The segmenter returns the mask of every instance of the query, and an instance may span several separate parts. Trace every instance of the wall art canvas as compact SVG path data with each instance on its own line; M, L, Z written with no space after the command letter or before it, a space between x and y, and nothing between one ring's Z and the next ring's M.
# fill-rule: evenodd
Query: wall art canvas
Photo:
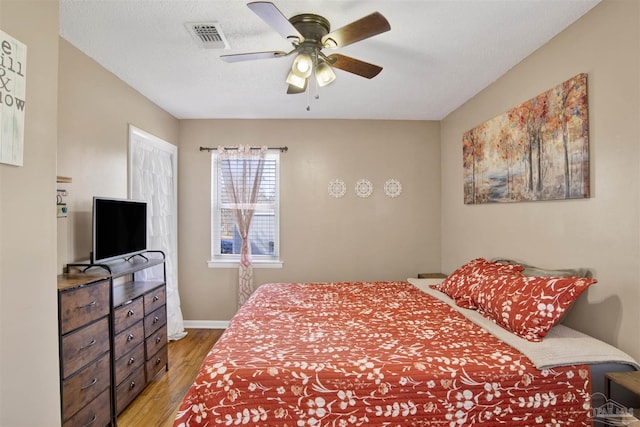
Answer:
M25 117L26 82L26 68L27 46L0 30L0 163L4 163L17 166L23 166L24 129Z
M588 126L587 74L580 74L504 113L464 133L463 138L464 200L467 204L588 198L590 192Z

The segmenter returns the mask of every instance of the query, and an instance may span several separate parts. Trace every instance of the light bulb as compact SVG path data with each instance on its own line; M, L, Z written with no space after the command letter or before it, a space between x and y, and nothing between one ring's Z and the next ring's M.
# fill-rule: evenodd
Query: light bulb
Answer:
M292 66L292 72L298 76L302 78L307 78L311 73L312 66L312 62L311 58L308 54L304 53L300 53L295 59Z
M305 61L301 60L295 63L297 71L298 71L302 74L303 74L307 73L310 68L309 64Z

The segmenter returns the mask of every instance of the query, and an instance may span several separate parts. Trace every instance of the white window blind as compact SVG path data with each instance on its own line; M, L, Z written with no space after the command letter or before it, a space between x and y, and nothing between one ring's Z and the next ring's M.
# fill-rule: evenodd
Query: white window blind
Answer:
M261 262L279 261L279 152L268 152L264 161L262 177L259 186L257 201L249 233L249 240L251 247L252 259L257 265ZM234 210L238 207L234 204L232 195L228 194L228 189L224 182L223 172L218 160L218 152L212 152L212 263L220 262L238 262L242 241L236 223L236 218ZM257 167L258 161L248 161L249 165L243 166L247 160L231 160L230 165L233 176L241 176L242 168L248 166L253 170Z

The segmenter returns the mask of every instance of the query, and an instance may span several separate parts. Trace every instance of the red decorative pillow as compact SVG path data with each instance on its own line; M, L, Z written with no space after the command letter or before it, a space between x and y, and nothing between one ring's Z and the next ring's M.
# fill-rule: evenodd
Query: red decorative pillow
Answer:
M598 282L594 279L571 277L528 277L515 274L513 275L495 275L487 280L482 286L476 286L472 291L471 299L477 307L478 311L491 320L517 335L530 341L540 341L555 324L559 322L571 304L591 285Z
M501 275L505 274L510 275L522 271L524 267L520 265L495 263L482 258L478 258L468 262L456 270L451 274L441 283L432 287L446 294L457 301L461 299L468 300L472 294L472 290L485 280L486 276ZM473 304L469 300L469 304L464 305L465 308L473 308ZM459 305L463 306L462 301Z

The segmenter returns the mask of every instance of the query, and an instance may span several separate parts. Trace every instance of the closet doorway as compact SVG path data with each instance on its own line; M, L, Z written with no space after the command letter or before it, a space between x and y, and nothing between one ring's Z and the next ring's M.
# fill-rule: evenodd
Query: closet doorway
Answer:
M181 310L177 279L177 149L178 147L129 124L128 172L129 180L128 198L146 201L148 205L148 248L162 250L166 257L167 295L167 314L168 334L169 340L176 340L185 336L184 324ZM151 276L162 277L162 270L149 272Z

